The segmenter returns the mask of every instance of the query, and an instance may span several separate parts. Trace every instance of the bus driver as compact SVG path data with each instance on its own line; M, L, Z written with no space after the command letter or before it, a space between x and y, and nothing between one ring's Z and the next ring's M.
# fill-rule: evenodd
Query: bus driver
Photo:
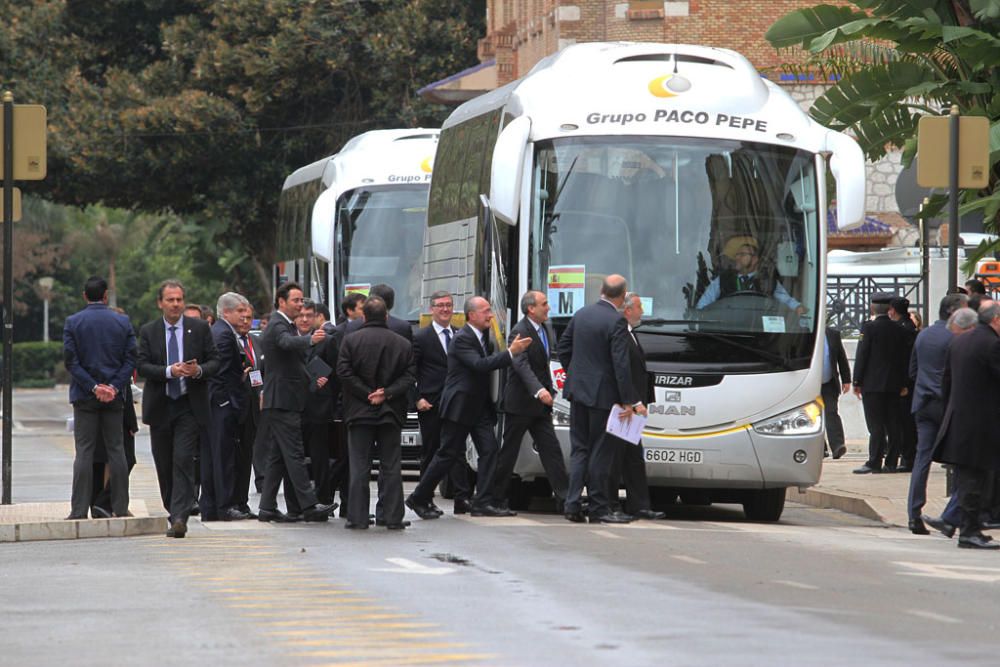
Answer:
M708 285L696 305L697 310L703 309L720 298L742 292L750 292L762 294L772 297L800 315L805 314L805 308L791 296L782 284L766 272L758 270L760 260L757 240L750 236L737 236L729 239L725 245L723 254L732 259L732 268L723 268Z

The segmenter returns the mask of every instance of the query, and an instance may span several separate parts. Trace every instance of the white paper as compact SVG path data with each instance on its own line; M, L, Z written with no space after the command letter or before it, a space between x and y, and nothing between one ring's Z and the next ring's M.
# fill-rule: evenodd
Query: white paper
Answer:
M642 432L647 420L645 416L633 414L627 419L620 419L619 416L623 411L618 405L614 405L611 410L606 427L606 432L630 443L634 445L640 445Z

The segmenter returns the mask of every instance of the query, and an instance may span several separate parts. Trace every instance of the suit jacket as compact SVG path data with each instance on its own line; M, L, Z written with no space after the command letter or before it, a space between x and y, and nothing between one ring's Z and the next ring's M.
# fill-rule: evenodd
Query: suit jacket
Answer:
M471 325L467 324L453 338L448 356L448 368L440 404L440 416L444 419L472 427L487 413L495 420L496 411L491 394L490 372L511 365L511 355L507 350L487 355ZM491 348L488 330L485 335L485 343Z
M167 382L166 371L167 365L166 333L162 317L144 325L140 330L139 340L138 373L146 379L142 399L142 419L144 423L154 426L166 424L170 418L168 398L166 391ZM218 354L209 325L203 320L182 316L178 323L183 329L183 348L180 359L184 361L196 359L203 372L199 378L185 378L190 407L201 427L208 428L210 418L210 400L207 380L218 372L220 364Z
M423 398L436 407L444 387L448 366L448 357L435 330L433 323L417 330L413 336L413 346L416 369L416 379L418 398ZM451 326L453 340L458 330Z
M942 402L943 396L942 381L948 357L948 348L953 337L944 320L939 320L918 334L910 357L909 372L910 379L914 382L914 388L911 412L916 413L934 401Z
M633 332L628 337L629 366L634 389L643 404L647 406L655 401L655 389L653 377L647 370L646 356L644 350L638 341L638 337Z
M908 384L907 372L909 359L908 354L908 339L909 335L905 329L884 314L866 323L862 330L862 336L857 349L853 380L864 392L886 392L897 393Z
M310 384L306 399L306 405L303 418L307 423L324 423L333 421L341 390L336 370L339 352L338 340L333 334L332 327L323 326L328 336L323 342L311 348L307 353L307 362L316 357L321 359L332 369L327 376L328 382L324 387L318 388L313 380Z
M415 372L412 345L403 337L391 331L382 322L368 322L355 333L345 337L337 360L336 369L343 388L344 402L343 406L344 420L349 424L357 422L372 424L384 422L388 417L400 426L405 422L408 393L415 381ZM368 395L380 387L385 388L386 400L379 405L372 405L368 400Z
M263 408L303 412L305 408L309 379L305 364L306 353L311 346L311 337L299 335L294 323L288 321L278 310L271 315L267 328L261 339L261 351L266 364L263 391L264 401Z
M220 360L219 371L208 380L211 399L213 407L220 407L228 403L234 409L242 411L251 397L243 374L244 364L244 354L237 340L237 336L231 326L220 318L211 328L213 338Z
M409 341L412 341L413 337L412 327L409 322L393 316L388 314L386 325L388 329L404 337ZM364 319L361 318L345 323L344 328L345 336L361 329L364 323Z
M634 404L642 398L636 393L630 371L627 322L614 306L606 301L602 300L584 307L574 315L558 343L558 357L566 371L566 380L563 392L567 399L593 408L608 410L615 404Z
M825 327L826 339L830 354L831 360L834 365L834 378L836 380L839 372L839 384L850 384L852 380L849 361L844 348L840 332L832 327Z
M512 363L514 372L508 372L500 410L505 413L529 416L543 416L551 413L552 408L543 404L535 395L542 389L546 389L554 399L555 393L550 366L550 357L556 346L556 335L547 321L544 325L549 344L549 353L547 353L534 325L528 318L524 317L512 327L509 337L510 342L518 335L532 339L531 345L522 353L513 358Z
M1000 339L989 325L979 324L971 332L953 338L949 347L949 360L943 376L942 386L947 406L935 449L933 460L944 463L968 466L984 470L1000 470L1000 440L996 437L1000 430L1000 359Z
M123 398L129 385L136 362L136 337L131 324L127 317L112 310L103 303L90 303L83 309L67 318L64 328L64 363L72 378L69 390L69 401L74 402L93 397L93 388L99 384L108 384L116 388L119 397Z

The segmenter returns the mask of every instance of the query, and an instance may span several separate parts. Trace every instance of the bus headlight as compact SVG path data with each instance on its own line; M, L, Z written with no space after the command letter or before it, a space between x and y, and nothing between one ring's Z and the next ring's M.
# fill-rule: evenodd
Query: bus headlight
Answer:
M568 409L554 402L552 415L553 425L557 427L569 427L570 423L570 413Z
M753 428L756 432L767 435L790 436L810 435L820 433L823 427L823 409L817 400L760 422L754 424Z

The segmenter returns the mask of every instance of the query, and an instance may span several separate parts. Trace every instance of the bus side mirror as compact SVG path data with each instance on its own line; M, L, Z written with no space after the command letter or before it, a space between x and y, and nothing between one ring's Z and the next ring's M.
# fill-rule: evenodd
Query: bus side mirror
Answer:
M826 138L827 150L831 151L830 168L836 180L837 229L844 229L861 224L864 220L866 209L866 170L864 154L858 144L849 136L840 132L828 131Z
M531 124L530 117L522 116L510 122L500 133L494 146L491 170L490 202L496 218L508 224L516 224L517 220L521 190L521 180Z

